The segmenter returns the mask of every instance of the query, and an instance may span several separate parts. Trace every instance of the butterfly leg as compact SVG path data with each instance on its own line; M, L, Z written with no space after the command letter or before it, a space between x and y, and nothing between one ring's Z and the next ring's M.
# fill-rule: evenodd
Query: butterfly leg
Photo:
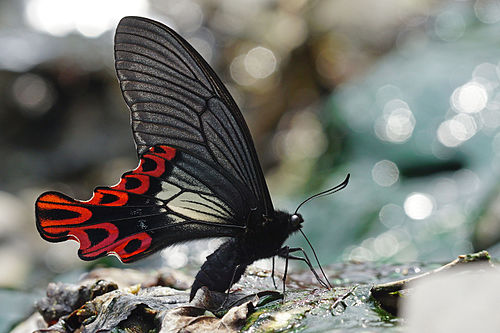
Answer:
M313 268L310 260L305 251L301 248L294 248L289 250L291 251L289 252L296 252L301 251L305 258L306 259L302 258L297 260L301 260L305 261L309 267L311 271L313 271L316 277L320 282L325 288L329 289L333 288L329 281L319 262L318 263L323 276L325 278L326 284L323 280L319 279L318 279L318 275L314 269Z
M289 259L302 261L306 263L309 267L311 271L314 275L315 277L322 286L328 289L330 289L327 283L324 282L313 268L310 262L305 258L300 257L292 255L289 255L288 258Z
M233 273L229 286L228 286L224 300L220 307L221 311L223 309L229 299L230 291L230 290L232 286L235 281L237 273L241 267L242 265L240 265L240 264L236 266L233 272Z
M283 250L285 256L284 257L286 261L285 262L285 266L282 283L283 287L283 296L282 303L284 303L285 299L285 292L286 280L288 268L288 261L289 257L290 249L287 245L280 250Z
M273 283L275 289L277 289L276 283L275 280L274 272L275 268L275 258L273 255L272 260L272 269L271 276Z
M331 286L327 278L326 282L327 280L326 284L320 277L313 267L309 258L305 252L302 248L291 248L285 247L279 250L278 256L288 259L290 259L302 261L306 263L315 277L322 286L328 289L331 289ZM301 252L304 256L304 258L289 254L294 252ZM286 250L284 249L287 248Z

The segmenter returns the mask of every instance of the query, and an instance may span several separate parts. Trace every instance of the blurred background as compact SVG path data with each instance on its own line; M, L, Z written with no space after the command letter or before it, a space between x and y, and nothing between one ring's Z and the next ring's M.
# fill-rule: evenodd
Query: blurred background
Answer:
M112 41L116 24L125 15L147 16L173 27L193 45L213 67L227 85L248 121L276 207L292 211L304 198L340 182L351 172L349 187L333 196L317 199L300 209L305 218L305 230L324 264L340 261L408 262L417 261L445 261L464 253L488 248L495 257L500 253L500 193L498 177L500 166L500 0L451 1L419 0L146 0L2 0L0 6L0 224L0 300L9 300L9 307L37 297L47 282L56 279L73 281L92 264L78 260L76 243L48 244L40 238L34 224L34 200L45 190L57 190L85 201L97 185L115 185L122 173L136 167L137 160L129 123L129 114L118 86L114 70ZM137 264L150 267L198 265L218 246L216 241L173 247ZM305 246L304 240L294 235L288 244ZM99 264L120 265L116 258L105 258Z

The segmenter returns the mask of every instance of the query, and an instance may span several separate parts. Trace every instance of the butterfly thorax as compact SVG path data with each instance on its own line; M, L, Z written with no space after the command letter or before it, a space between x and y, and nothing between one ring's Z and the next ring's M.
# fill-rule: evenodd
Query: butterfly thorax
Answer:
M289 236L301 228L302 218L300 215L293 215L283 211L275 211L273 217L262 216L259 222L252 228L247 228L246 232L237 240L240 244L242 252L246 258L242 258L242 260L247 259L248 263L249 264L257 260L270 257L275 256L278 251ZM299 221L292 221L292 216L300 216Z

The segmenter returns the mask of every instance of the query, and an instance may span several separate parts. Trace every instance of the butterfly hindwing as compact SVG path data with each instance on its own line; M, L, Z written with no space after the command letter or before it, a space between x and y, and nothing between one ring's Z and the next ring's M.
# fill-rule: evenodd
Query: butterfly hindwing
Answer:
M221 81L201 56L181 37L171 29L157 22L139 17L126 17L120 21L115 37L115 64L123 95L132 113L132 126L139 155L151 146L168 143L172 147L190 152L199 159L212 164L234 179L235 184L246 197L242 197L246 203L241 215L248 216L253 213L257 216L272 216L274 212L270 197L248 128L236 104ZM201 167L198 172L203 173Z
M242 217L235 214L239 207L230 206L226 203L228 195L238 196L237 191L228 181L220 183L225 177L209 165L204 165L191 155L166 146L156 146L141 156L140 164L135 170L125 173L117 185L110 187L99 187L94 190L93 197L87 201L80 201L56 192L48 192L41 195L36 203L37 228L44 239L53 242L58 242L73 239L80 243L79 256L85 260L92 260L110 253L115 253L125 262L136 260L164 247L187 240L210 237L234 236L245 227L241 225ZM205 167L204 178L198 178L195 171L198 166ZM222 194L223 190L226 194L226 200Z

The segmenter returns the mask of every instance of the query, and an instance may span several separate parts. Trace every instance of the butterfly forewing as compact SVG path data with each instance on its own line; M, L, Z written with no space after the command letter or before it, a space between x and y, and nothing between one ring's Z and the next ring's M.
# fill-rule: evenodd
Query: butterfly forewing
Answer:
M119 24L115 38L115 49L116 67L124 97L132 112L132 127L139 154L150 147L160 144L167 144L181 150L188 151L201 160L214 165L227 177L232 178L242 194L246 203L242 215L249 216L251 209L257 215L271 216L274 212L269 194L247 126L239 110L227 90L213 71L197 52L183 39L172 30L161 24L144 18L134 17L125 17ZM199 172L204 173L200 167Z

